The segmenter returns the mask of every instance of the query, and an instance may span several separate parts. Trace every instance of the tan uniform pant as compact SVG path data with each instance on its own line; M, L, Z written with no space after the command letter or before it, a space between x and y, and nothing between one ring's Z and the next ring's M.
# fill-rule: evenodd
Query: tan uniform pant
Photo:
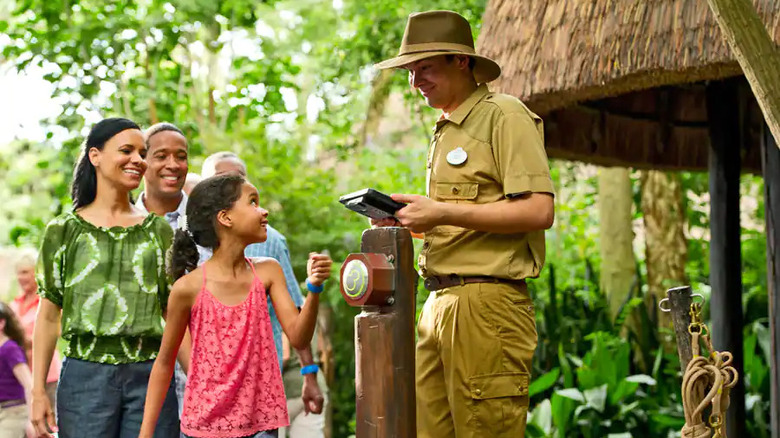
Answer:
M425 304L418 325L419 337L416 356L417 432L419 438L478 438L493 437L524 438L529 401L528 389L532 359L537 343L534 307L526 288L506 283L473 283L432 292Z

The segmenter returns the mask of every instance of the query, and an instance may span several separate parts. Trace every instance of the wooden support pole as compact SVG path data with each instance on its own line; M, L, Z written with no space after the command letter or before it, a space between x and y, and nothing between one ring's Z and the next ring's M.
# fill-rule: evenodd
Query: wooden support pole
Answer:
M762 165L764 178L767 249L767 263L769 302L770 345L771 356L770 360L771 428L772 438L780 438L780 320L780 256L780 150L775 145L775 140L766 126L763 133L762 152Z
M669 289L666 294L669 301L668 309L670 312L674 328L679 359L683 374L692 358L692 348L691 337L689 331L689 326L691 322L690 308L692 301L692 294L690 286L682 286Z
M413 265L413 247L411 235L407 229L393 227L366 230L362 235L361 252L386 254L394 267L394 293L385 305L362 307L363 311L355 318L356 356L356 387L357 391L356 438L416 438L416 430L414 350L415 330L415 298L417 275Z
M775 44L770 37L751 0L707 0L729 45L747 78L760 107L775 139L780 139L780 55Z
M743 357L743 319L742 298L739 187L740 183L741 147L739 81L734 79L707 84L706 97L711 148L709 158L710 220L711 233L710 246L710 283L712 290L710 304L711 328L713 347L720 351L732 352L735 367L740 376L744 376ZM745 437L745 380L741 378L731 392L731 404L726 416L727 435L731 437Z

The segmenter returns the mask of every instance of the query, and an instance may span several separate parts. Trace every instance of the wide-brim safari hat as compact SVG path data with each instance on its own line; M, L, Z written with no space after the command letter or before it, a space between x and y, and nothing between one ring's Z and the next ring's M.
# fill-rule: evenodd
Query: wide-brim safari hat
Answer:
M409 16L398 55L375 65L378 69L398 68L423 59L441 55L467 55L475 60L473 71L474 76L477 83L485 83L494 80L500 76L501 70L500 66L493 60L475 53L474 43L469 23L463 16L451 11L428 11L426 12L414 13Z

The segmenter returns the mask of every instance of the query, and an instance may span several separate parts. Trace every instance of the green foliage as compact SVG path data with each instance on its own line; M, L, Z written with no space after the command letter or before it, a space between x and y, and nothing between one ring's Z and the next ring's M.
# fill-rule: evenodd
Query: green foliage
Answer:
M677 354L666 354L656 340L641 348L636 336L625 323L627 318L619 317L614 324L609 322L607 303L602 294L572 290L557 292L551 282L550 295L567 297L555 308L556 299L537 299L537 324L540 342L534 362L535 379L529 388L532 410L529 417L528 437L678 436L684 422L679 386L681 378ZM769 342L766 318L749 322L745 327L745 378L747 389L747 410L752 418L747 422L750 436L769 437L769 388L768 384ZM644 306L624 306L624 314L647 314ZM553 266L547 265L552 277L559 276ZM590 286L594 290L599 282L596 278ZM641 327L654 327L652 322ZM626 330L630 341L626 343Z
M648 353L653 356L652 367L642 370L641 365L647 362L637 356L635 344L625 342L624 333L631 329L624 323L630 314L646 312L641 298L636 297L626 305L614 324L610 321L607 300L597 291L598 279L592 277L586 291L574 289L559 291L550 283L549 296L562 298L537 299L537 324L540 342L534 361L534 372L540 375L529 388L532 410L529 421L528 435L532 437L597 437L641 431L654 431L649 436L663 436L671 430L681 428L683 420L678 391L671 382L676 382L679 364L674 356L664 356L657 343L648 347ZM547 265L552 279L557 277L555 266Z
M409 88L402 73L393 74L388 91L404 100L402 111L384 111L390 129L381 129L372 145L362 147L361 132L376 81L370 65L396 54L408 13L431 9L456 9L470 20L476 37L485 0L347 0L333 2L320 0L19 0L8 18L0 17L0 29L10 41L2 49L2 58L20 70L40 65L64 110L54 119L41 121L50 138L41 143L18 141L0 151L0 209L5 219L0 225L0 243L35 245L45 223L70 205L67 186L86 129L99 118L116 114L129 117L146 126L155 121L171 121L182 127L190 140L191 171L197 172L205 155L222 150L234 150L247 161L249 173L270 213L270 222L287 237L297 278L304 278L306 253L327 248L336 262L359 250L360 235L368 221L340 207L338 195L368 186L387 192L423 193L427 138L436 116ZM596 171L590 166L553 160L552 175L556 185L556 224L547 234L547 267L529 286L535 298L539 344L534 360L529 436L585 437L666 436L682 425L678 358L660 351L652 313L643 306L641 293L631 296L614 323L598 286L599 250ZM755 209L745 212L742 250L745 305L745 354L750 436L769 437L768 350L765 238L760 178L744 176L743 195L759 201ZM333 348L336 377L330 389L335 437L353 434L355 406L353 320L357 310L346 305L331 280L326 295L334 316ZM709 258L707 174L683 173L689 240L688 278L696 291L708 296ZM418 313L428 293L420 287L417 297Z
M5 219L0 224L0 242L7 240L16 245L37 245L40 233L48 220L62 211L63 205L69 203L68 183L75 158L62 153L63 151L50 148L41 148L37 145L26 141L19 141L6 146L0 157L0 178L5 182L0 188L0 198L5 200L0 206L0 211Z

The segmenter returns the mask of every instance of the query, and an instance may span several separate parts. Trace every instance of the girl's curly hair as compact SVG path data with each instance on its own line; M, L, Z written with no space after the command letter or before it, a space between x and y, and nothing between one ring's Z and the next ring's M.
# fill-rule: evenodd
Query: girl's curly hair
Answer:
M208 178L198 183L192 191L187 202L186 215L186 231L181 229L176 230L173 243L168 255L168 272L174 280L193 270L197 267L199 256L197 245L215 250L220 245L217 233L217 214L221 211L230 209L241 196L241 190L245 180L243 176L232 174L226 174Z

